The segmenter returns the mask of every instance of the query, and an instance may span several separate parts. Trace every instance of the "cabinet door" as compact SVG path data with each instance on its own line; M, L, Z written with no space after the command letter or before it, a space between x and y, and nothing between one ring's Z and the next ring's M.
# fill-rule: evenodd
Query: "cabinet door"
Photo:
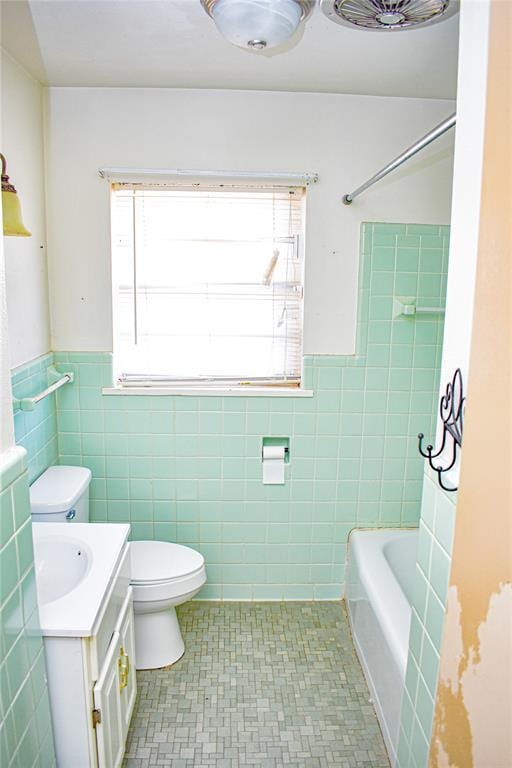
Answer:
M125 738L121 705L119 663L121 646L119 633L115 631L102 667L99 678L94 688L94 703L95 709L100 711L101 715L100 719L96 726L96 733L99 768L118 768L122 762L124 751Z
M121 702L122 724L124 739L126 738L135 703L137 687L136 680L134 622L132 594L132 587L129 591L119 619L118 627L121 649L120 663L121 683Z

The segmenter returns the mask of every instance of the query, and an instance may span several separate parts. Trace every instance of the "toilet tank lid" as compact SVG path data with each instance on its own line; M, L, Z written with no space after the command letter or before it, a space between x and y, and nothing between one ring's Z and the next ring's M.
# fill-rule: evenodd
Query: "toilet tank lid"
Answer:
M51 466L30 486L30 502L32 514L49 514L70 511L90 484L91 478L91 472L88 468L72 466Z

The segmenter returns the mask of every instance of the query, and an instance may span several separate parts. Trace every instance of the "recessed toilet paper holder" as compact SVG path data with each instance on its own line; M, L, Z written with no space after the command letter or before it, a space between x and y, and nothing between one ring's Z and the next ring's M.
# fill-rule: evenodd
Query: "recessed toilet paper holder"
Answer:
M285 464L289 463L290 459L290 437L263 437L262 440L261 452L261 456L262 462L264 459L264 449L269 446L276 447L284 447L284 458Z
M289 446L290 439L281 437L264 437L262 440L262 481L264 485L270 485L275 486L280 485L284 485L286 481L285 467L289 462L290 451Z

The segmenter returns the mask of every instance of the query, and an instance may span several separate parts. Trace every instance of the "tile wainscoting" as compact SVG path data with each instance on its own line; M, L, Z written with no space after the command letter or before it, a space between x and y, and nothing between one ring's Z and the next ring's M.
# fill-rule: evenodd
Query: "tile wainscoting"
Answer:
M46 677L43 643L40 632L36 594L26 461L26 452L21 448L16 448L2 457L5 461L0 469L0 720L0 765L6 768L54 768L55 762Z
M433 723L434 707L439 671L440 655L451 562L457 493L447 493L440 488L433 472L429 469L425 474L421 515L415 582L405 689L402 705L397 768L426 768Z
M91 493L92 520L131 522L133 538L154 538L192 545L204 554L208 564L208 582L200 596L204 599L335 599L342 595L347 536L352 527L418 525L424 465L415 448L418 431L433 435L444 319L439 315L408 317L398 314L396 299L438 306L444 306L448 255L449 227L366 223L362 228L357 355L351 356L307 356L304 360L304 385L315 390L312 398L152 396L104 396L101 389L112 384L112 362L110 353L56 352L14 371L13 383L16 396L31 395L46 385L46 369L53 361L61 371L73 370L76 380L38 405L34 412L15 414L17 441L28 449L30 481L55 462L89 466L93 473ZM290 458L284 487L262 485L261 438L268 435L291 437Z
M41 401L33 411L27 411L17 410L14 414L14 422L16 443L26 449L29 483L33 482L45 469L58 462L56 403L54 394ZM48 385L47 368L53 364L53 354L49 353L13 370L12 383L13 396L19 399L32 396L45 389Z
M438 315L408 317L397 314L396 299L417 300L418 304L444 306L449 236L448 227L386 224L365 224L362 231L357 355L351 356L307 356L304 361L304 385L315 390L312 398L152 396L103 396L100 388L113 384L110 353L58 352L53 356L59 369L75 371L75 384L65 386L57 395L59 462L89 466L94 474L91 491L93 520L131 522L133 538L156 538L190 545L203 552L208 564L208 583L200 595L204 599L336 599L342 594L347 537L351 527L418 525L424 464L416 451L416 433L433 434L444 318ZM262 485L261 440L266 435L291 437L290 458L284 487Z

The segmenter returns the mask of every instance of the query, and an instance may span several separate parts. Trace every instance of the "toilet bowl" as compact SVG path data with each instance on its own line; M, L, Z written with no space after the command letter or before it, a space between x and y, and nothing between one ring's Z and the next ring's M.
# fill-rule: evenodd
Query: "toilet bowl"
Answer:
M175 607L193 598L207 581L203 555L188 547L172 543L157 541L135 541L130 543L131 567L131 584L133 589L135 628L136 668L141 670L160 668L174 663L183 655L185 648L176 614Z

